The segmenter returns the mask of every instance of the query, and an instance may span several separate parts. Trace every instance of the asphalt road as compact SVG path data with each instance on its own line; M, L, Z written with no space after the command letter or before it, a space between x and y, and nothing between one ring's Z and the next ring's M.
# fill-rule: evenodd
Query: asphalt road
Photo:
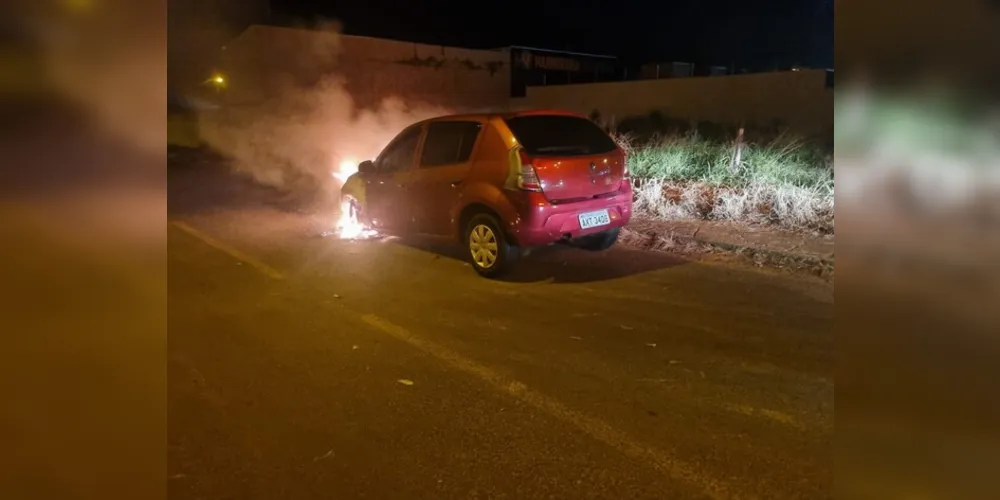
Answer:
M0 376L0 498L101 498L208 498L831 498L833 485L833 287L806 278L620 249L599 256L558 249L534 255L510 282L480 281L447 247L430 241L397 240L350 243L317 236L331 221L296 212L296 205L182 159L169 172L170 220L177 223L163 230L163 190L133 189L54 193L30 213L12 199L0 209L0 260L3 266ZM996 498L997 445L995 272L977 271L975 280L952 269L878 257L848 259L841 254L837 378L838 419L837 488L852 498ZM42 141L40 151L62 151L75 172L86 157Z
M716 263L690 262L667 254L617 248L601 255L556 247L532 254L508 281L480 279L446 242L420 239L381 239L354 243L320 235L328 219L250 203L240 206L172 210L169 229L168 484L170 499L363 498L562 499L829 498L833 487L834 358L832 286L807 278Z

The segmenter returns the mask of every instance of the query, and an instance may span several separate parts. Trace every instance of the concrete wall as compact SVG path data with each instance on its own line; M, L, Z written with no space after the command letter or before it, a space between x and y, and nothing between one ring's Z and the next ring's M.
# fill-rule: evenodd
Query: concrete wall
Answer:
M207 78L217 58L219 49L228 41L239 35L247 26L264 21L269 17L270 7L268 0L168 0L167 5L167 29L168 82L172 91L184 93L190 92L203 80Z
M512 109L541 108L553 108L569 110L589 115L596 110L603 117L619 121L628 117L646 115L656 110L670 118L708 121L726 124L754 124L769 125L778 120L797 133L812 136L833 134L833 90L825 87L826 72L821 70L806 71L632 81L569 85L529 87L526 97L511 100Z
M356 103L362 107L371 106L388 97L395 96L412 101L462 110L477 109L504 109L508 105L510 82L509 55L504 51L474 50L337 34L331 31L310 30L254 25L225 47L223 67L229 77L229 86L226 90L227 100L234 104L257 104L274 97L290 87L307 88L333 75L341 77Z

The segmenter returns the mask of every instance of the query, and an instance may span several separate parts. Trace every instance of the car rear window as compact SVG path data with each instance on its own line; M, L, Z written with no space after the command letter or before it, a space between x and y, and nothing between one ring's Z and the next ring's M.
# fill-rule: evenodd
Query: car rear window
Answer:
M505 119L507 126L529 154L541 156L566 156L604 154L612 151L618 146L603 130L590 120L579 117L563 115L530 115Z

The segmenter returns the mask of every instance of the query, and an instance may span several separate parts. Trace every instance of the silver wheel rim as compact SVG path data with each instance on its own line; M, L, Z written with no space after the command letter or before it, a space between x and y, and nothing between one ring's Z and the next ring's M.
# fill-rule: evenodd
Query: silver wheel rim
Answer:
M474 263L481 268L487 269L495 265L498 257L498 244L496 236L492 229L488 225L480 224L472 228L469 237L469 244L470 250Z

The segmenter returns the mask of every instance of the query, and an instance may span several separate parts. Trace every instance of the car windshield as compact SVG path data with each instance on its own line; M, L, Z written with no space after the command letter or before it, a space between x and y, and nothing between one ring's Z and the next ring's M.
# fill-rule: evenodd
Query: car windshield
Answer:
M505 119L507 126L529 154L543 156L547 155L556 156L590 155L607 153L616 149L616 144L603 130L590 120L580 117L564 115L530 115Z

